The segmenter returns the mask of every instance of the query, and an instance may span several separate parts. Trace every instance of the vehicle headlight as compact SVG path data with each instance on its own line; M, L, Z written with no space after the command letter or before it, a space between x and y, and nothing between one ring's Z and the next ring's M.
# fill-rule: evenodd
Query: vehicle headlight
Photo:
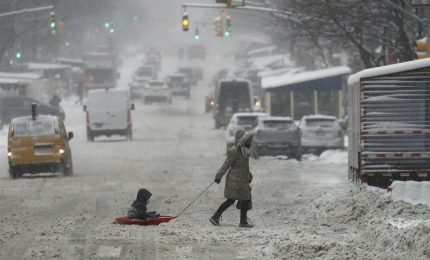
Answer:
M64 154L65 153L64 149L59 149L59 154Z

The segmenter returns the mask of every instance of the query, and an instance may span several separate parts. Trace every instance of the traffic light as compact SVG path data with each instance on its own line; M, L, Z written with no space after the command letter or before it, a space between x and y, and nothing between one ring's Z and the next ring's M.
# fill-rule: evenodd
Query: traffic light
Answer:
M56 34L57 30L56 14L53 12L51 12L49 18L49 25L51 33L52 34Z
M20 60L22 57L22 53L18 51L15 53L15 56L16 60Z
M110 26L110 22L107 21L104 23L104 26L107 30Z
M227 36L227 37L231 35L232 31L231 17L229 16L227 16L226 19L226 27L224 35Z
M195 33L194 39L196 40L200 40L200 36L199 29L197 29L196 28Z
M224 35L224 27L223 23L222 18L218 16L219 17L216 17L214 22L215 26L215 35L218 37L223 37Z
M182 20L182 30L186 32L189 31L189 17L187 13L185 13L184 15L183 13Z
M420 59L429 58L430 56L430 38L426 37L425 37L415 41L415 45L416 49L415 54L416 59Z

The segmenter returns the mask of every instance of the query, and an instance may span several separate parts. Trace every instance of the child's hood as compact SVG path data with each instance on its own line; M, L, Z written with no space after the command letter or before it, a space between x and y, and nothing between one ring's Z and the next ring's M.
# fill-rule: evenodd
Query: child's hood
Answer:
M136 200L140 202L146 202L152 195L152 193L148 191L149 190L143 188L138 191L137 198Z

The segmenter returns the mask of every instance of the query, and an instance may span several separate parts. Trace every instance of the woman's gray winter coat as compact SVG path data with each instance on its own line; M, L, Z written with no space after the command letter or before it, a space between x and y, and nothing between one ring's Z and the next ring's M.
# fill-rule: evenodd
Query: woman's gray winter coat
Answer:
M224 194L226 199L240 200L244 201L247 200L251 200L251 188L250 183L253 177L249 170L249 156L244 156L242 152L242 148L249 139L253 137L252 133L247 132L243 130L237 130L235 137L235 146L231 148L228 152L227 157L225 161L222 166L217 173L216 178L220 180L227 173L225 184L225 189Z

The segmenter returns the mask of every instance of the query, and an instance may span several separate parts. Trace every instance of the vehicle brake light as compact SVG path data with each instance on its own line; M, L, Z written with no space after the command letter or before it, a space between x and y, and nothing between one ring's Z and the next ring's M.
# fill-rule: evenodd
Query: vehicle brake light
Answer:
M65 148L64 144L57 144L56 147L57 151L58 149L59 154L64 154L65 153L64 146Z

